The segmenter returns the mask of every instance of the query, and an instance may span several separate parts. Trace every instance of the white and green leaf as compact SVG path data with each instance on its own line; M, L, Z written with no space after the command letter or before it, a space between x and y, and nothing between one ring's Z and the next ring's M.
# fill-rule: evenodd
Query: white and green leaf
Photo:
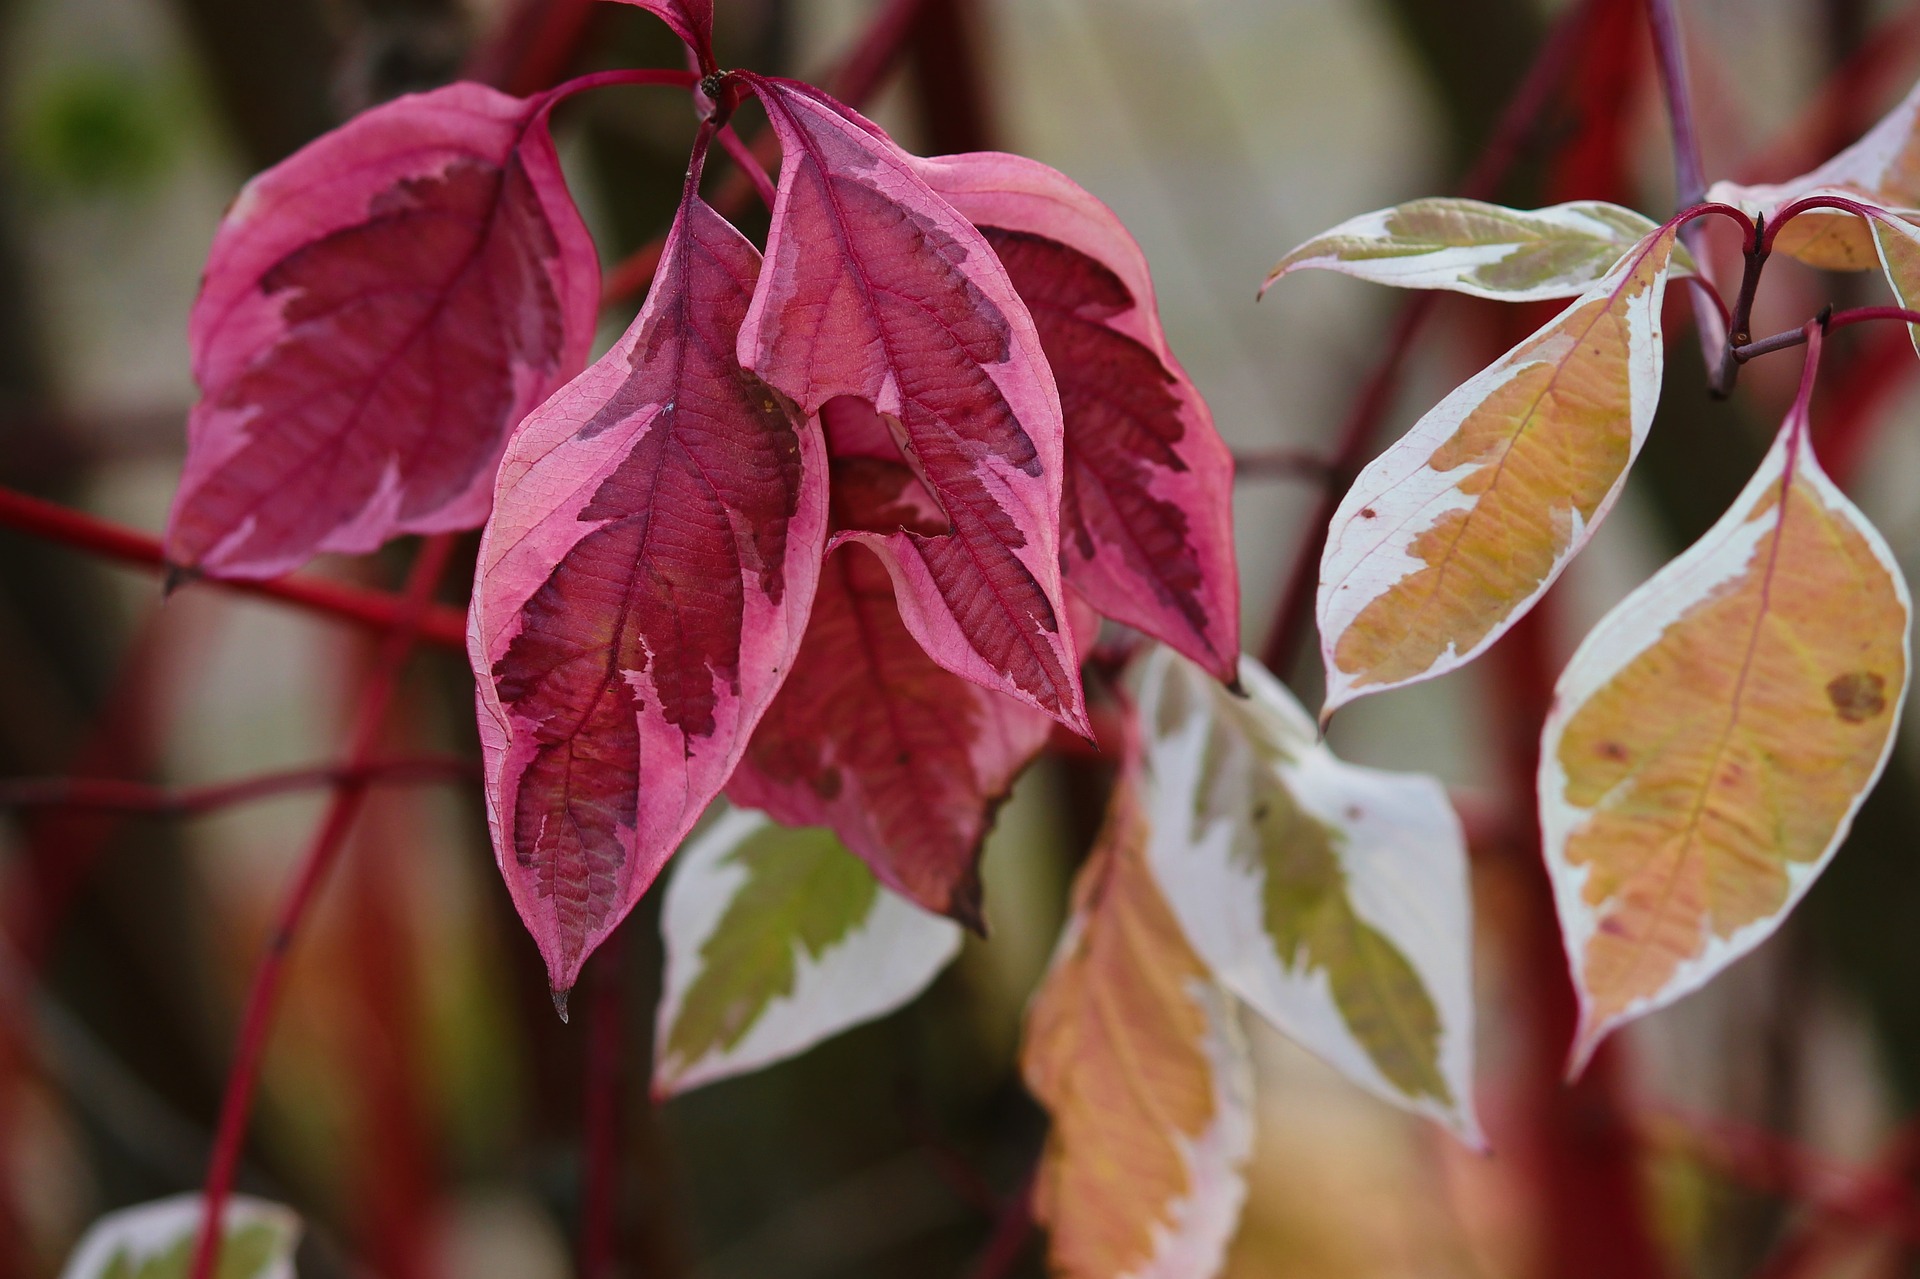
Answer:
M1440 783L1426 776L1384 772L1343 763L1318 741L1313 721L1287 690L1251 658L1242 658L1240 677L1247 696L1236 697L1183 658L1158 648L1144 664L1139 702L1148 776L1151 863L1191 943L1226 987L1283 1031L1373 1093L1439 1120L1473 1146L1482 1143L1472 1101L1471 919L1464 835Z
M1629 208L1598 201L1581 201L1525 212L1463 198L1428 198L1357 216L1289 252L1271 271L1262 290L1296 269L1324 269L1395 287L1446 290L1511 302L1574 297L1608 274L1633 247L1656 229L1656 223ZM1674 254L1674 274L1692 274L1692 264L1682 248Z
M909 1002L953 959L960 945L960 928L889 891L828 829L780 827L758 812L732 808L682 849L662 907L667 972L656 1032L654 1090L660 1097L769 1065Z
M92 1224L62 1272L62 1279L187 1279L204 1211L201 1194L185 1194L112 1212ZM237 1195L226 1202L222 1223L224 1237L217 1272L218 1279L295 1279L294 1256L302 1229L300 1217L285 1206Z

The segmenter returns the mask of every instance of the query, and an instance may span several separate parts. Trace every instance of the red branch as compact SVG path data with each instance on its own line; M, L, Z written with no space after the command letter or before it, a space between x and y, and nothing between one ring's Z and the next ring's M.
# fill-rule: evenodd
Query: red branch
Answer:
M479 771L474 762L449 755L367 762L361 766L326 765L261 774L229 782L182 788L160 786L120 779L71 777L0 780L0 808L45 808L78 809L161 816L196 816L242 804L306 790L345 785L369 786L478 780Z
M342 782L297 869L293 885L283 903L254 976L220 1114L204 1195L205 1210L194 1253L191 1279L214 1279L223 1241L222 1221L242 1152L262 1060L294 938L341 851L370 787L363 780ZM410 572L395 625L384 640L360 696L346 754L348 769L364 769L371 759L428 602L441 579L455 544L453 536L442 534L426 539Z
M5 488L0 488L0 525L111 560L160 573L171 572L160 540L149 534ZM389 631L400 619L405 602L391 594L299 575L259 581L192 578L232 591L277 600L316 614L370 628ZM418 640L440 646L465 648L466 619L461 609L428 604L413 623Z
M580 1272L582 1279L609 1279L619 1272L618 1237L622 1154L626 1146L621 1137L621 1058L624 1036L623 934L617 931L609 937L595 957L586 1068L584 1119L586 1153L582 1215Z

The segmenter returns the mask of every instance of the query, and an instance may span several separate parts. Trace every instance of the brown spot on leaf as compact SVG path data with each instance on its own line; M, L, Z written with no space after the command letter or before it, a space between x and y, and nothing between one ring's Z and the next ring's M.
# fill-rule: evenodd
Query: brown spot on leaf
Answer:
M1619 742L1608 740L1604 740L1595 747L1596 752L1601 758L1614 762L1625 762L1629 757L1629 752L1625 746Z
M1826 691L1838 717L1850 723L1861 723L1880 715L1886 709L1885 680L1881 675L1867 672L1853 672L1836 677L1826 685Z
M1377 511L1371 507L1365 507L1359 512L1362 519L1373 519L1377 517Z

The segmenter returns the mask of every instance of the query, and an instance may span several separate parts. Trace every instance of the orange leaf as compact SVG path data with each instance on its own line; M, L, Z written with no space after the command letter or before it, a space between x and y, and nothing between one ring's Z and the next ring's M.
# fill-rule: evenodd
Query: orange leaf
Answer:
M1241 1171L1252 1140L1250 1069L1231 1001L1188 945L1145 860L1146 829L1132 776L1118 787L1099 845L1075 884L1074 910L1052 968L1029 1010L1022 1064L1029 1087L1051 1114L1054 1124L1035 1184L1035 1214L1052 1233L1052 1271L1065 1279L1199 1279L1218 1270L1245 1194Z
M1887 545L1821 470L1807 442L1806 394L1820 345L1815 330L1801 395L1761 467L1733 507L1702 539L1623 602L1589 635L1560 679L1543 738L1540 795L1546 853L1582 1007L1576 1067L1614 1026L1693 991L1770 934L1830 859L1890 752L1907 677L1910 597Z

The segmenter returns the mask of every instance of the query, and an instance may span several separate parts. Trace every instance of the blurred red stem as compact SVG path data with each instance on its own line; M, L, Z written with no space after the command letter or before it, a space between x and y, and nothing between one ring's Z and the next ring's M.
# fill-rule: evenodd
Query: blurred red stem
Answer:
M610 1279L617 1271L622 1142L621 1137L620 1070L624 1033L623 935L616 930L596 955L590 1030L586 1066L584 1127L586 1161L582 1212L581 1279Z
M772 211L776 198L776 190L760 159L740 137L730 123L719 133L719 141L722 148L749 180L766 209Z
M204 1194L204 1212L189 1279L214 1279L221 1251L223 1212L237 1173L263 1057L293 940L337 859L369 788L365 779L342 782L299 865L255 971L217 1127ZM444 572L456 542L452 534L427 537L409 574L395 623L383 641L358 702L346 752L348 769L363 769L370 760L398 686L400 674L416 642L419 621Z
M968 1275L968 1279L1004 1279L1013 1273L1022 1258L1035 1227L1032 1206L1035 1172L1031 1171L1004 1204L982 1255Z
M1676 186L1676 208L1687 208L1703 200L1707 187L1686 67L1684 38L1674 0L1647 0L1647 12L1668 113ZM1704 363L1714 393L1724 395L1730 387L1721 383L1728 332L1719 312L1710 307L1705 293L1710 284L1703 227L1691 222L1683 226L1678 236L1693 256L1701 276L1691 279L1689 293Z
M0 525L118 562L160 572L172 572L159 539L139 531L0 486ZM260 581L194 578L228 590L278 600L314 613L384 631L393 627L403 612L403 601L392 594L297 575ZM464 649L466 621L462 610L429 604L412 624L421 642Z
M1651 1141L1675 1149L1754 1190L1806 1205L1815 1214L1797 1234L1811 1236L1837 1221L1888 1229L1910 1244L1920 1245L1920 1198L1904 1178L1901 1161L1914 1155L1914 1130L1911 1126L1889 1144L1881 1159L1867 1169L1845 1165L1767 1131L1718 1117L1693 1115L1667 1105L1657 1105L1644 1110L1641 1123ZM1804 1255L1789 1236L1776 1251L1775 1259ZM1800 1273L1797 1269L1782 1269L1776 1264L1762 1272L1774 1279Z
M0 780L0 809L37 808L81 809L132 814L192 816L299 791L350 784L364 786L479 780L479 769L474 762L454 756L425 756L372 762L357 767L346 765L319 766L267 773L228 782L183 788L175 788L112 778L73 777Z

